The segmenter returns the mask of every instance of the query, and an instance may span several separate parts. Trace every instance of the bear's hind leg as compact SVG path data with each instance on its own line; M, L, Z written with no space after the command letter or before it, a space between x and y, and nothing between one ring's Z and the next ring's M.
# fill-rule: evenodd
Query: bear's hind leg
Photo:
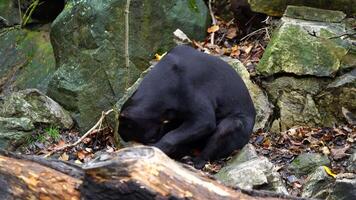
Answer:
M229 117L220 121L215 132L210 138L207 143L199 157L194 159L194 166L200 170L205 165L207 161L229 156L234 150L242 148L247 143L249 139L250 133L247 129L243 123L243 121L235 117Z

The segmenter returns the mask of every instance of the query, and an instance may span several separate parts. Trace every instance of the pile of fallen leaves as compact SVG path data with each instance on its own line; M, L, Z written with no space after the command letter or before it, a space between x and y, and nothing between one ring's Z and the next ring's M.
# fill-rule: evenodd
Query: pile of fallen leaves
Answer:
M227 56L238 59L246 66L250 73L254 73L254 67L259 61L262 56L267 45L270 40L270 35L271 27L265 27L251 33L243 37L239 36L238 33L239 31L236 24L233 19L227 22L216 16L216 24L209 27L207 31L208 35L205 41L193 41L193 45L198 49L204 52L215 55L222 56Z
M102 129L94 131L85 138L84 137L83 141L73 148L69 148L64 151L60 151L51 156L53 158L57 158L64 161L72 161L78 164L86 163L92 159L98 154L105 152L111 152L115 151L114 145L113 132L111 128L107 127ZM23 150L24 153L34 155L40 155L44 156L51 152L52 150L60 148L68 144L72 144L79 140L81 136L77 130L68 130L66 131L62 131L60 137L58 141L54 141L49 138L43 142L37 141L27 146L25 150Z
M287 171L287 167L297 155L307 152L319 153L328 156L331 162L331 171L336 174L348 172L346 168L348 164L348 159L352 152L351 146L355 146L356 140L356 126L348 126L343 126L331 128L313 128L305 127L289 129L290 130L281 133L259 132L253 134L249 142L255 146L258 154L268 158L272 162L274 163L279 170L288 187L290 194L295 195L299 195L306 177L299 179L292 175Z

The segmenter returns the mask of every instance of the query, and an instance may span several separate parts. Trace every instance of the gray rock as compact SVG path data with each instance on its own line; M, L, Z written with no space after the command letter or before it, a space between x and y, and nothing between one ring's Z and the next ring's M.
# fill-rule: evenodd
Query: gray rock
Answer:
M301 176L306 175L312 172L317 168L320 166L330 166L330 161L327 156L315 153L302 153L296 157L288 167L288 170L292 172L298 176Z
M349 173L347 174L341 174L337 175L337 178L334 186L332 189L331 195L326 199L329 200L351 200L356 199L356 174L353 174Z
M356 99L356 68L350 72L341 76L336 79L331 83L319 94L315 98L323 123L323 125L332 125L337 122L342 123L346 123L347 121L352 122L356 115L356 101L349 101L352 99ZM346 116L344 115L343 110L347 110Z
M11 117L8 118L0 117L0 128L1 132L8 131L12 131L16 130L23 131L30 131L34 129L35 128L31 120L31 119L24 117L17 118Z
M130 64L129 70L125 66L124 52L125 30L125 22L124 17L126 1L118 0L108 0L106 1L71 1L67 3L65 8L52 24L51 39L54 48L58 69L51 82L48 95L69 110L75 118L82 132L89 129L98 119L102 111L111 108L123 94L127 85L131 85L138 77L140 73L149 66L149 62L157 51L161 53L167 51L174 46L173 33L178 27L192 39L203 39L206 33L206 28L210 23L208 9L202 0L188 1L184 0L155 2L140 0L131 2L129 16L130 35L129 40Z
M14 118L10 117L8 118L0 117L0 148L6 149L5 148L9 147L9 144L18 140L27 135L31 131L35 128L32 122L29 118L24 117L18 118Z
M238 165L238 164L249 161L250 160L257 159L258 157L257 153L253 145L251 144L246 144L237 155L233 156L229 162L228 161L227 165L232 166Z
M317 105L314 99L314 97L324 89L330 81L324 79L320 80L316 78L301 78L285 77L281 77L272 81L264 82L263 85L266 89L269 94L269 96L274 104L278 106L279 118L275 119L272 124L271 131L277 132L284 131L296 126L318 126L323 125L322 121L321 114ZM332 115L335 113L329 113Z
M348 171L356 174L356 151L354 151L352 155L350 157L348 163L347 171L348 169Z
M310 174L306 180L305 184L303 186L302 197L312 198L319 199L326 199L326 198L329 194L334 181L332 177L328 175L323 167L317 167L314 172Z
M37 131L36 128L50 126L55 126L59 128L71 128L74 124L68 112L62 109L62 107L51 99L35 89L28 89L26 90L18 91L2 98L0 102L0 148L11 148L13 144L20 145L23 138Z
M73 125L73 121L67 111L63 110L61 106L57 103L37 90L35 89L28 89L13 93L8 96L5 96L1 102L0 107L0 116L7 118L11 117L14 118L21 118L25 117L31 120L32 124L41 124L54 125L63 128L71 128Z
M288 193L281 179L279 174L274 167L272 163L268 161L268 159L263 157L259 158L258 157L252 145L246 145L233 159L214 176L224 184L230 186L237 186L244 189L252 189L257 187L266 190L274 191L278 193L287 194Z

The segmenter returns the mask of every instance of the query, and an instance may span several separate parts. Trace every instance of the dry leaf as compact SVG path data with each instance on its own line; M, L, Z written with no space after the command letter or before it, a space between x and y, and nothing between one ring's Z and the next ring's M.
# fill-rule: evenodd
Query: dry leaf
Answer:
M83 164L80 160L75 160L76 161L73 163L78 164L80 165Z
M208 34L209 33L211 33L215 32L219 30L219 26L218 25L214 25L212 26L207 29Z
M350 147L350 145L345 145L345 147L343 148L338 148L340 149L335 148L331 149L331 156L334 158L332 159L338 160L343 158L347 156L347 154L345 153Z
M114 148L113 148L109 146L107 146L107 148L106 152L110 153L114 152Z
M234 45L231 49L231 51L230 56L236 58L241 54L240 50L239 50L237 45Z
M268 138L267 137L263 143L263 147L265 148L269 148L271 145L271 140Z
M66 161L70 160L69 159L69 155L64 152L59 158L59 160Z
M87 152L83 150L81 150L77 152L77 156L80 160L84 160L85 156L86 158Z
M166 51L165 53L164 53L161 55L160 56L157 52L155 55L155 60L158 61L162 59L167 53Z
M322 153L325 155L329 155L330 153L330 151L328 147L326 146L325 146L321 148Z
M65 146L66 144L64 140L61 140L57 143L56 148L59 148Z
M329 167L325 166L323 166L323 167L326 172L326 173L335 178L336 178L336 174L333 173Z
M254 44L248 44L247 46L243 46L242 49L246 54L249 54L253 48L254 46Z

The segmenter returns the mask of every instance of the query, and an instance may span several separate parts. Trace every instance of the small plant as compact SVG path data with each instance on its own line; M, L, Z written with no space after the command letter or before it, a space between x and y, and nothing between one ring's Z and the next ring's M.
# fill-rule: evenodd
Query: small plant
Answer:
M55 141L57 141L55 142L59 141L60 137L60 132L58 128L53 126L46 128L45 131L47 135Z
M25 136L25 140L27 144L35 144L33 143L38 142L42 143L46 141L46 138L44 134L42 133L32 133L34 134L29 134Z
M37 142L42 143L47 142L45 141L51 139L57 142L60 140L60 131L57 127L51 126L49 127L44 129L44 131L41 131L39 132L26 135L24 139L27 144L33 144Z
M44 2L40 2L40 0L32 0L31 4L28 7L22 17L22 21L21 25L22 27L26 25L31 17L32 15L32 14L37 7L43 3ZM20 1L18 1L19 10L21 10L20 8L21 4L20 6ZM20 14L21 16L21 11Z

